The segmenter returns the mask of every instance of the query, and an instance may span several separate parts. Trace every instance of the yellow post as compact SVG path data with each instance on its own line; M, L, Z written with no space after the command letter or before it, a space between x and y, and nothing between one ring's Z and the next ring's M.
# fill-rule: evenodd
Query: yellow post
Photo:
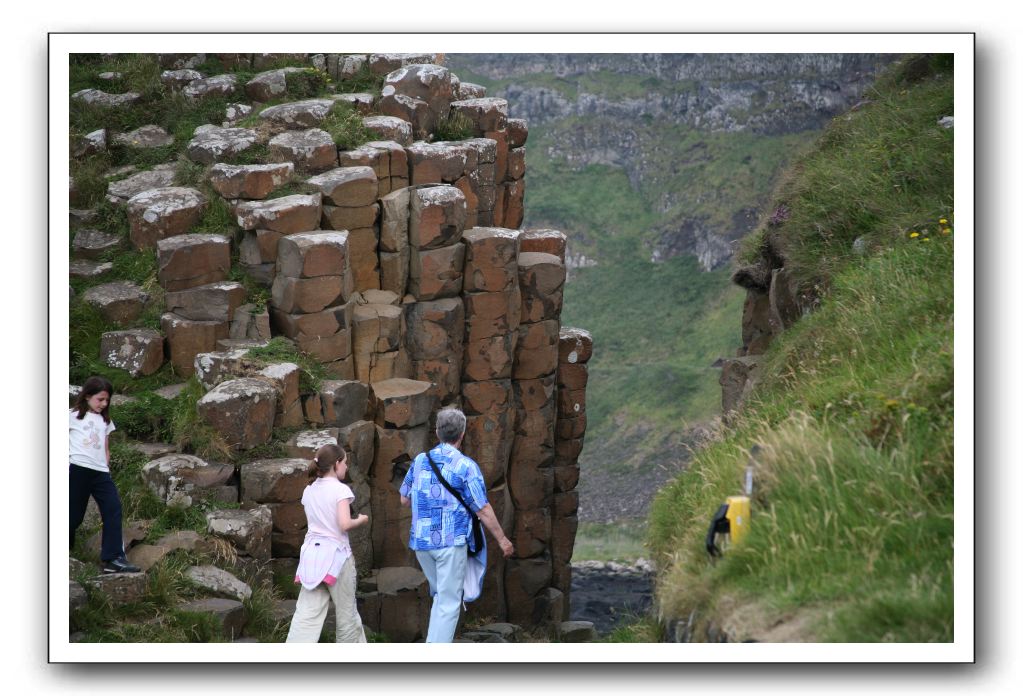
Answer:
M731 496L726 499L728 507L726 515L729 522L730 538L731 544L739 543L748 531L750 522L750 498L746 496Z

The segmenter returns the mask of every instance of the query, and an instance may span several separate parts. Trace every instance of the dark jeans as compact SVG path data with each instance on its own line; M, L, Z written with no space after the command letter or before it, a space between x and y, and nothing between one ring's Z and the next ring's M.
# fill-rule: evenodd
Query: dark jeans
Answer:
M101 561L109 561L124 555L122 529L122 505L115 485L109 473L70 464L70 546L74 546L75 534L84 517L90 495L95 499L99 508L102 521L102 538Z

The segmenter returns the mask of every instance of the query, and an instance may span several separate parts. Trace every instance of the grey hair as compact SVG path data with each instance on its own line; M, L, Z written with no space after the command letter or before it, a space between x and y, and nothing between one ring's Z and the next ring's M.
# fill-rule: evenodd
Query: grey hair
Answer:
M465 431L466 425L466 418L463 412L456 408L451 407L443 409L438 412L436 420L436 433L441 442L453 444L459 439Z

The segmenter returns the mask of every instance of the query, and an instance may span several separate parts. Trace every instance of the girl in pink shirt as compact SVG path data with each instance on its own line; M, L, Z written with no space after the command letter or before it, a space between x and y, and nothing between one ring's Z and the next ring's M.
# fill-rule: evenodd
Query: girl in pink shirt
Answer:
M348 471L345 450L337 445L330 444L320 447L308 470L311 481L303 493L302 502L307 518L307 533L302 547L295 581L302 585L286 642L317 642L326 616L330 599L334 601L336 617L336 642L367 642L355 601L356 571L347 532L368 522L368 516L363 513L352 519L350 505L355 495L342 481Z

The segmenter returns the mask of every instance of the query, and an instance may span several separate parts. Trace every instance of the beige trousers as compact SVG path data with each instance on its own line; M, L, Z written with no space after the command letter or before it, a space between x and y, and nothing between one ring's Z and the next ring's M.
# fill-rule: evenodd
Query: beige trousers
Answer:
M327 614L330 599L334 602L336 623L335 643L366 643L366 638L361 620L357 610L355 594L356 586L356 574L354 558L350 557L345 561L336 583L332 587L322 583L312 590L301 588L286 643L317 643Z

